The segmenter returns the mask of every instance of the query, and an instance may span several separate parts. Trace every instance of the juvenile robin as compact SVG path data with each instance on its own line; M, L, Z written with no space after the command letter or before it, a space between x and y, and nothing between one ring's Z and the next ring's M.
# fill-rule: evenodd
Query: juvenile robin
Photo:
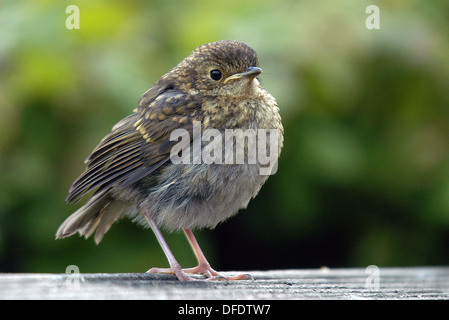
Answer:
M276 101L261 85L256 77L263 72L259 67L256 52L246 44L234 41L219 41L202 45L161 78L142 96L138 106L133 113L117 123L109 134L105 136L85 161L87 169L71 186L66 202L77 202L86 194L94 192L87 203L65 220L56 232L56 239L63 238L78 233L88 239L95 231L94 240L98 244L115 221L125 215L152 229L169 262L170 268L151 268L148 273L174 273L180 281L197 280L188 273L201 273L209 280L220 280L249 279L248 274L224 277L211 268L192 233L193 229L212 228L247 206L248 202L256 196L276 164L259 155L269 153L277 160L283 144L283 129ZM183 230L198 261L198 267L183 269L176 260L163 237L160 228L170 231ZM195 127L200 133L213 132L206 138L195 138ZM184 132L182 141L174 132ZM204 161L203 154L209 154L208 161Z

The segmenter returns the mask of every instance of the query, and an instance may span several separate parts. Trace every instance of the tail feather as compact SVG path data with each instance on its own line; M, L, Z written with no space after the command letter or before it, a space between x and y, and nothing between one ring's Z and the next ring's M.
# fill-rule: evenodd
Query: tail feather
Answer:
M96 230L94 239L97 244L101 241L105 233L109 231L110 228L116 220L125 215L129 208L129 204L124 202L116 201L109 203L109 205L102 210L102 214L101 221L97 224L97 228Z
M60 226L56 234L56 239L66 238L78 232L82 236L88 238L95 232L94 240L98 244L114 222L122 216L128 206L123 202L115 201L110 194L108 189L94 196L82 207L67 218Z

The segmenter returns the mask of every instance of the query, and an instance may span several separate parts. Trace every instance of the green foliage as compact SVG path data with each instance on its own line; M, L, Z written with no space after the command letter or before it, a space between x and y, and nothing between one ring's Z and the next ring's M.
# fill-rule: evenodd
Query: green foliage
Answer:
M152 233L123 220L114 226L99 246L76 237L55 241L54 235L59 224L80 205L65 205L66 190L83 169L83 160L117 121L132 112L140 97L155 81L200 44L221 39L232 39L246 42L258 52L264 86L277 98L284 119L285 143L278 170L247 209L212 232L199 232L199 241L210 260L219 269L253 269L339 266L448 264L449 230L449 9L448 1L354 1L350 0L290 1L84 1L4 1L0 6L0 272L64 272L68 265L77 264L82 272L142 272L153 266L167 265ZM181 263L188 266L195 262L182 234L166 235ZM367 30L365 7L374 3L380 7L380 30ZM67 30L65 9L72 3L80 8L80 29Z

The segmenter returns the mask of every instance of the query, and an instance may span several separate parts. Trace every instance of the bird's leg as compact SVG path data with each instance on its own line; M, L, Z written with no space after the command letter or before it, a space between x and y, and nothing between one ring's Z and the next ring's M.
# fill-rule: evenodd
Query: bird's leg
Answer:
M142 212L144 217L146 218L150 225L158 241L166 256L170 266L170 268L152 268L146 272L151 273L166 273L175 274L180 281L189 281L196 280L185 273L182 269L180 265L175 258L163 236L160 230L154 220L150 218Z
M211 267L209 263L203 253L193 233L190 229L183 229L184 232L193 250L199 265L193 268L185 269L182 270L186 273L199 273L203 274L210 280L245 280L252 279L251 275L245 274L234 276L225 276L227 277L221 275L213 269Z

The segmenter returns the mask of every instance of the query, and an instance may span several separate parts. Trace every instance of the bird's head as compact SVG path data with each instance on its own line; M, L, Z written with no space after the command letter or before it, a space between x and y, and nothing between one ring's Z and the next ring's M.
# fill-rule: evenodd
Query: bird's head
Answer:
M175 86L184 91L195 94L200 93L206 96L229 95L237 96L249 93L260 84L255 78L263 71L258 66L258 61L256 52L245 43L234 41L218 41L199 46L194 50L190 56L185 59L169 72L166 76L174 82Z

